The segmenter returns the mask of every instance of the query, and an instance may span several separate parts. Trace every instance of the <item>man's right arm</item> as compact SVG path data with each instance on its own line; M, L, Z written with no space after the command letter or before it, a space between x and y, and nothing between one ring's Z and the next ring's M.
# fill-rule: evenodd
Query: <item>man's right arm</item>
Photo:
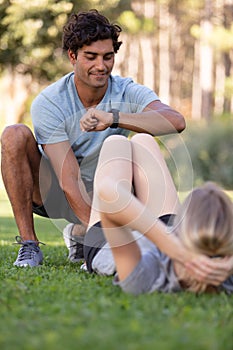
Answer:
M81 220L84 225L88 225L90 215L91 207L91 201L89 196L86 191L85 186L81 178L80 168L68 141L65 141L54 144L43 145L43 148L50 161L58 179L60 186L64 192L69 203L76 216Z

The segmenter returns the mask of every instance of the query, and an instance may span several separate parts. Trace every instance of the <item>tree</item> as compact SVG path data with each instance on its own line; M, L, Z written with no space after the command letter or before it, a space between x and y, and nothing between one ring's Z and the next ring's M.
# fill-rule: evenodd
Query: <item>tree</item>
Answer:
M33 94L34 82L38 84L43 84L48 81L56 78L63 73L62 71L66 68L64 64L62 54L58 44L61 39L61 33L62 27L67 19L68 14L72 9L72 4L64 1L43 0L32 2L21 0L16 0L12 1L2 1L0 9L2 17L1 25L0 29L1 33L0 54L1 70L3 77L2 84L5 84L5 106L6 123L9 124L19 121L25 112L26 102L30 94Z
M54 81L70 70L70 66L69 62L62 53L61 43L62 35L62 29L70 13L93 8L99 8L103 7L103 2L98 0L92 1L79 0L73 1L64 0L60 1L54 0L39 0L35 1L25 0L2 0L0 3L0 16L2 19L0 25L0 33L1 37L0 46L0 73L2 74L1 85L5 103L2 104L0 112L6 116L6 123L9 124L20 121L24 114L27 103L28 97L32 95L49 82ZM105 0L104 8L107 13L111 14L111 18L116 18L123 6L129 5L128 1L124 2L119 0ZM119 7L115 13L109 11L113 7L117 8L119 4Z
M71 2L50 0L42 0L29 3L29 0L14 0L4 11L5 14L1 23L2 27L0 60L4 67L11 66L17 72L25 74L29 73L34 77L43 81L44 79L49 80L56 78L61 72L61 64L62 60L60 47L62 28L67 19L68 14L71 12L73 5Z
M212 114L213 110L213 100L212 102L213 96L213 48L211 44L209 39L212 34L213 28L211 20L212 18L212 0L205 0L204 11L204 15L201 21L200 51L200 76L201 98L201 116L207 120L211 119Z

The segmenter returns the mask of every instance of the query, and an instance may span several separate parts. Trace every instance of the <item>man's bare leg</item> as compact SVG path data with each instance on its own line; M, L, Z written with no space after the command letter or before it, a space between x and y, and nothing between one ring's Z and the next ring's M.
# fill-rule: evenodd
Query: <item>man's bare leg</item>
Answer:
M4 184L11 204L18 229L22 240L27 240L38 241L38 239L35 232L33 220L32 205L33 202L39 205L42 204L39 185L39 175L41 156L34 137L30 129L26 125L18 124L6 128L3 133L1 139L2 149L1 168Z

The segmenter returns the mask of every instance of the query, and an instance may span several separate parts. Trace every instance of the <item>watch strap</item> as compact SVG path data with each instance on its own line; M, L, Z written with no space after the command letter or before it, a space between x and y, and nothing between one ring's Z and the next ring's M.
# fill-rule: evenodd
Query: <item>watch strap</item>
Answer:
M111 112L113 115L113 122L110 126L110 128L118 128L119 124L119 110L115 109L112 109Z

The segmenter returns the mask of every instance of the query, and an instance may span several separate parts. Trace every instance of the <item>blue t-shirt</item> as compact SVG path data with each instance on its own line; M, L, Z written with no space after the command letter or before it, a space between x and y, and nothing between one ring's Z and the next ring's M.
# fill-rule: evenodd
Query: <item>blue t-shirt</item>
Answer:
M73 72L66 75L56 82L44 89L34 100L31 107L31 113L35 134L38 144L52 144L64 141L69 141L76 158L80 166L82 177L87 181L93 181L95 171L101 146L106 138L113 134L119 134L127 136L130 130L119 128L115 129L107 128L106 130L97 132L82 132L79 123L81 118L86 112L77 92L74 81L74 74ZM140 113L150 103L155 100L159 100L158 96L150 89L139 84L134 83L131 78L124 78L117 76L110 76L107 90L102 100L96 108L102 110L109 112L114 108L126 113Z

